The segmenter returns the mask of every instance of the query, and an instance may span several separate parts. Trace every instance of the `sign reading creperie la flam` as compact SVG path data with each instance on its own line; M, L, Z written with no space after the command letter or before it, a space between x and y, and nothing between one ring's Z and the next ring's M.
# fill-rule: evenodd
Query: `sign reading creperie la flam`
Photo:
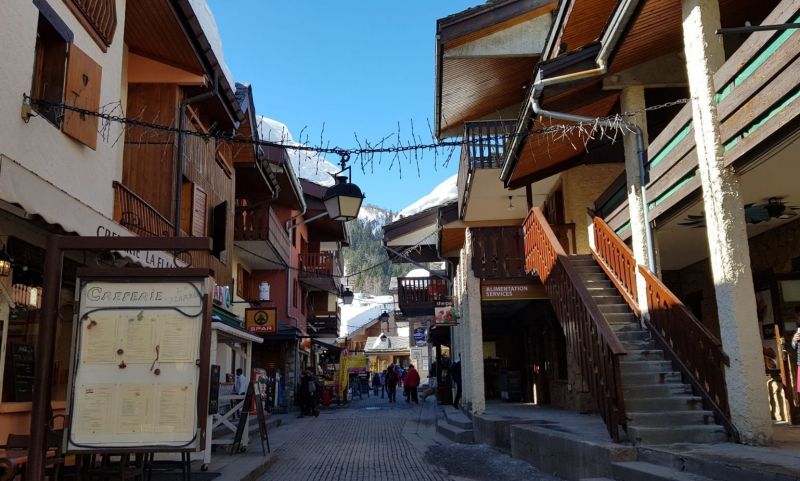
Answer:
M481 286L481 299L485 301L506 301L523 300L546 299L547 295L542 284L537 281L519 280L509 280L505 281L482 281Z
M245 327L249 332L257 334L273 334L277 332L278 321L277 320L277 308L251 308L245 310Z

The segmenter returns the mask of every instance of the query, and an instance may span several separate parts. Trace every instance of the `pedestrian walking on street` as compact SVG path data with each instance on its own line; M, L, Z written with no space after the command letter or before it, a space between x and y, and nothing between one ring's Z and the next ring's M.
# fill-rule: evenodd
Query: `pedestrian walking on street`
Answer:
M387 369L385 374L386 382L386 389L388 394L388 398L390 403L396 402L396 390L398 381L394 365L390 365Z
M386 392L386 380L385 371L380 371L379 375L380 379L381 391L381 399L385 398L384 397L384 393Z
M413 365L409 365L409 367L404 377L405 381L404 383L407 395L406 402L410 402L412 401L417 404L419 404L418 397L418 389L420 382L420 377L418 372Z
M316 401L317 397L317 383L310 370L306 369L303 374L300 381L299 391L300 411L298 418L303 418L306 414L311 415L318 416L319 414Z
M371 384L372 384L373 394L377 397L379 389L381 388L381 381L379 373L377 371L373 374Z

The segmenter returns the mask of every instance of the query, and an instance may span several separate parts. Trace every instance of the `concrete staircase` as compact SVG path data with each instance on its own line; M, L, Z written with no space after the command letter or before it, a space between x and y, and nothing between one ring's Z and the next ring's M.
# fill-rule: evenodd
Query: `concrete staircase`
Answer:
M590 255L580 256L570 256L571 260L600 309L628 352L621 364L621 373L626 412L628 419L628 439L636 445L650 445L684 443L709 443L727 441L727 435L723 427L715 424L712 412L703 410L702 399L693 395L689 385L682 383L681 375L673 370L672 364L651 338L650 333L642 327L636 317L603 270ZM651 479L647 478L619 478L624 479Z
M469 444L474 443L473 421L461 411L450 406L439 406L436 418L436 431L447 438L456 443Z

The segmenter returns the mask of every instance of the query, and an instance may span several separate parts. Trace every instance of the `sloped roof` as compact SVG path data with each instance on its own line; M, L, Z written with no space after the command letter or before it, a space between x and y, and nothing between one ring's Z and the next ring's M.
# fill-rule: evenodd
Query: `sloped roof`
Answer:
M410 351L409 338L400 336L377 336L375 337L368 337L365 345L364 352L369 353L380 353L384 352L388 353L405 352Z

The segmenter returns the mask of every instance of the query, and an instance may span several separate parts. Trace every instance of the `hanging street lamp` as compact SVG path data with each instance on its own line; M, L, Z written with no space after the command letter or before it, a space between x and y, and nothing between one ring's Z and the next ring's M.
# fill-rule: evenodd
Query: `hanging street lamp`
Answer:
M341 298L344 305L351 305L353 301L354 297L354 293L351 291L349 287L345 287L343 291L341 292L340 297Z
M342 170L334 175L335 180L335 184L327 189L323 201L330 219L345 222L357 218L363 201L365 197L360 188L356 185L350 182L350 178L346 175L339 175L346 171L352 176L351 168L346 165L349 158L349 154L342 154L340 163Z

